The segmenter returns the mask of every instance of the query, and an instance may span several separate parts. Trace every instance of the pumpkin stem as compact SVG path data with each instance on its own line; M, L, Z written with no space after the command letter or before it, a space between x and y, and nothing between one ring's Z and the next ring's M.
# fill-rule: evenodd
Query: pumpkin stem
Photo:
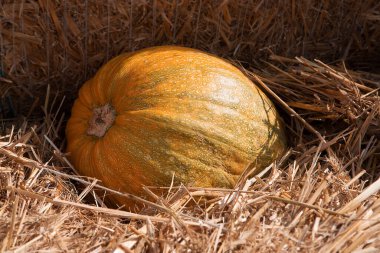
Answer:
M106 105L99 107L93 109L93 111L92 118L90 119L88 127L86 132L88 136L89 135L90 135L98 137L103 137L107 131L113 124L116 117L116 113L114 109L110 104L106 104Z

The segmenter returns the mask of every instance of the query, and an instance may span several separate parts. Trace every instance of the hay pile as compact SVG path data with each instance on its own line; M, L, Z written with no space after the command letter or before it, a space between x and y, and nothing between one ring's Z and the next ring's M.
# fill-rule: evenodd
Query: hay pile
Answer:
M380 106L378 65L380 33L380 5L375 1L251 1L149 1L49 1L5 1L1 4L0 43L1 54L0 101L1 132L0 139L0 252L27 252L39 250L81 252L230 252L378 252L380 248L380 142ZM209 189L175 186L162 190L166 194L156 197L156 203L145 203L146 209L138 214L108 208L102 204L95 205L94 189L101 187L96 180L76 175L65 157L63 131L70 103L82 81L90 77L103 62L119 53L147 46L174 43L196 47L234 59L244 72L275 101L286 123L290 147L287 153L257 177L249 178L250 166L234 189ZM146 192L155 191L155 186L146 186ZM124 194L110 190L109 194Z
M379 171L380 146L378 139L380 132L380 98L373 84L379 84L380 78L372 81L364 79L364 73L352 72L340 72L320 62L311 62L304 59L295 60L280 58L282 62L291 62L288 69L270 67L259 75L247 72L258 85L263 85L282 95L283 115L286 119L292 149L280 159L265 170L271 173L268 177L242 178L235 190L174 187L167 189L163 197L157 196L157 203L147 204L145 213L139 214L93 206L88 204L94 197L92 189L99 187L94 180L73 175L63 155L51 140L56 138L59 114L48 114L40 125L34 126L26 123L19 129L10 128L1 140L0 190L0 236L3 240L2 250L29 251L34 249L58 251L96 252L118 248L117 252L169 252L190 250L196 252L259 251L338 252L351 252L359 249L374 250L380 247L379 233L380 229L380 195L374 195L380 188ZM300 110L297 114L289 105ZM85 187L75 188L79 184Z
M193 47L244 62L245 66L256 65L273 53L278 55L292 57L301 55L310 59L317 58L326 62L342 60L356 68L380 68L378 61L380 54L380 32L379 19L380 7L377 0L355 1L357 0L331 1L304 0L300 1L258 0L250 1L244 0L222 1L196 0L152 0L136 1L132 0L118 1L114 0L88 1L65 0L61 1L35 0L3 0L0 6L1 17L0 22L0 67L15 96L24 100L24 104L43 103L42 96L46 93L47 85L52 87L51 91L73 97L77 89L84 81L92 76L101 65L112 57L126 51L131 51L149 46L165 44L178 44ZM18 108L22 113L27 114L30 108Z

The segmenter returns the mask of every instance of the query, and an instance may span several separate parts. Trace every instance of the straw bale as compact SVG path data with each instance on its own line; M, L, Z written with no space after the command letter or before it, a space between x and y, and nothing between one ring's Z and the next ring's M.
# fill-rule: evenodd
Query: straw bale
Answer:
M1 58L0 67L5 78L12 82L13 86L23 86L30 92L21 94L24 102L31 105L36 96L40 98L46 91L48 83L53 87L51 91L67 94L71 97L84 80L89 79L101 65L112 57L126 51L131 51L149 46L167 44L178 44L197 48L226 57L230 57L251 65L257 65L272 53L291 57L301 55L310 59L316 58L326 61L345 60L355 68L379 68L380 42L380 7L377 0L358 1L354 0L334 1L300 0L302 1L256 0L251 1L243 0L220 1L198 0L153 0L133 1L99 0L95 1L57 0L3 0L0 5L0 52Z
M0 7L0 252L29 252L38 251L61 252L325 252L380 252L380 141L380 79L379 70L380 46L380 4L375 0L357 1L353 0L331 1L302 0L298 1L262 0L211 1L207 0L124 0L85 1L67 0L2 0ZM289 151L254 178L249 175L255 165L248 167L234 189L193 188L181 185L158 189L154 186L146 186L145 190L152 195L155 202L144 201L145 209L137 213L107 207L95 189L103 189L108 193L138 199L128 194L105 188L95 179L78 175L68 161L64 152L64 129L69 109L78 89L84 81L90 78L103 63L119 53L161 44L178 44L201 49L230 59L273 99L284 119L289 139Z

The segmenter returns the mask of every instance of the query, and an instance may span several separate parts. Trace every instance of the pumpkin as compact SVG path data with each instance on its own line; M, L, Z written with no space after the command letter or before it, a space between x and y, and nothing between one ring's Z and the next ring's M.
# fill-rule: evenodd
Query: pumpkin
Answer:
M117 56L102 67L93 78L85 83L79 92L79 98L75 101L66 130L69 158L77 170L84 175L97 178L107 187L145 197L142 185L169 186L172 182L201 187L233 187L242 172L250 163L254 162L258 172L273 161L285 149L285 135L279 116L270 100L238 69L221 58L194 49L172 46L160 46ZM124 198L115 197L117 202L131 208L136 204Z

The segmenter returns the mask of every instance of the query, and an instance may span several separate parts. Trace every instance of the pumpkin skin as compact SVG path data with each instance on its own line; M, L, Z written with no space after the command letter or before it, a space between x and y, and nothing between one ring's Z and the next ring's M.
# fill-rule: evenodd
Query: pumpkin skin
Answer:
M102 67L93 78L86 82L81 89L72 109L72 114L66 127L67 147L70 161L81 174L100 179L103 185L113 189L145 197L142 185L169 186L174 178L174 183L202 187L233 187L240 175L249 164L254 162L257 168L256 174L284 151L286 141L280 118L270 100L241 72L234 66L222 59L193 49L173 46L161 46L121 55L114 58ZM132 209L135 203L125 198L115 197L116 202ZM96 136L93 126L100 122L100 128L104 127L104 120L110 124ZM102 120L94 118L95 113L108 113L109 118Z

